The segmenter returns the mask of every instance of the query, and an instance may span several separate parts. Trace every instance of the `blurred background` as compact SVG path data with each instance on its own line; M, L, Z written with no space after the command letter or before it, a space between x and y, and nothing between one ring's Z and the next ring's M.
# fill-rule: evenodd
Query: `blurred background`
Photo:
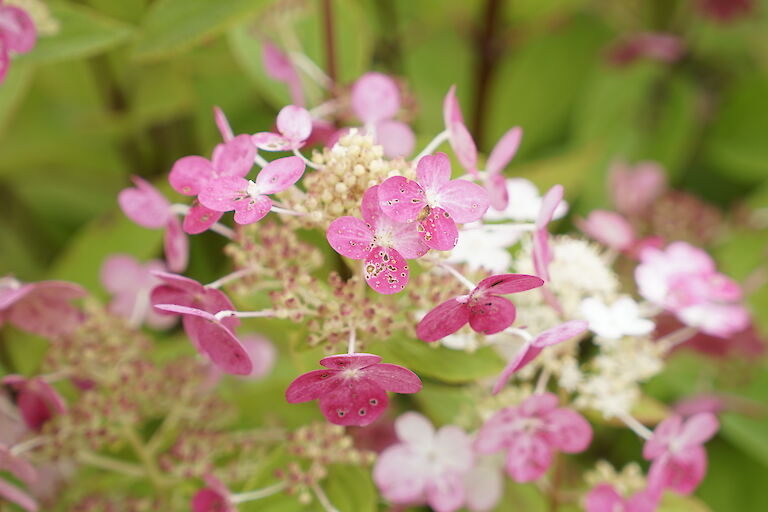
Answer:
M651 385L655 396L669 399L708 389L732 395L742 413L724 418L722 434L709 448L711 469L698 494L715 511L768 510L768 424L762 411L768 392L768 372L759 335L768 333L768 289L764 284L768 258L768 2L753 0L74 0L46 2L37 19L41 33L34 51L14 58L0 93L0 275L12 274L25 281L52 278L73 280L102 295L97 271L108 253L126 252L143 259L160 255L162 233L133 226L118 210L116 196L134 173L162 185L175 159L190 154L208 155L219 139L211 108L220 105L238 134L269 130L279 109L290 101L286 86L266 76L260 54L264 39L307 55L337 81L332 95L344 99L352 82L366 71L377 70L401 79L418 150L443 128L441 102L449 87L455 83L466 120L481 152L486 155L505 131L516 124L525 129L521 149L505 174L529 178L542 188L562 182L576 218L596 208L611 208L606 176L615 162L659 161L676 191L663 195L648 222L667 239L684 239L711 251L726 274L755 284L749 299L758 328L749 348L679 356ZM205 282L220 275L224 264L217 235L193 236L189 274ZM309 81L305 85L310 106L329 98ZM15 4L39 7L39 1L15 0Z

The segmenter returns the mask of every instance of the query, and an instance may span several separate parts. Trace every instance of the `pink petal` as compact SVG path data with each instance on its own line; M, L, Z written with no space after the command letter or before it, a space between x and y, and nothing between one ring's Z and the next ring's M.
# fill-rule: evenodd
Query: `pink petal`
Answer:
M414 223L399 223L383 216L377 226L378 230L383 228L388 229L391 235L393 248L399 252L407 259L414 259L419 258L428 252L429 248L422 239L422 235L419 230L419 226Z
M18 53L27 53L35 46L36 40L36 29L33 21L26 11L14 6L4 6L0 5L0 30L2 33L3 45L7 46L8 50Z
M499 174L489 174L486 176L485 187L489 197L489 203L492 208L497 211L503 211L509 206L509 194L506 181L503 175Z
M304 98L300 78L289 58L270 42L265 41L262 48L262 58L265 69L268 75L273 79L287 83L289 85L292 101L294 105L304 106Z
M180 275L172 273L160 271L153 271L151 274L159 279L168 286L180 291L191 297L192 295L200 293L204 291L204 287L198 282L190 278ZM182 304L174 301L169 301L167 302L156 302L160 304Z
M351 354L339 354L326 357L320 360L320 364L330 369L337 370L353 370L365 368L377 364L381 362L381 357L377 355L364 353L355 353Z
M191 507L191 512L236 512L237 509L232 505L227 497L212 489L208 488L204 488L197 491L192 498Z
M366 258L373 248L373 234L367 224L358 218L349 216L336 218L329 226L326 235L328 241L332 248L340 254L347 257L358 260Z
M715 415L708 413L699 413L687 419L684 424L679 438L684 441L687 446L694 445L703 444L714 436L719 428L719 423Z
M436 192L449 182L451 177L451 165L448 156L441 152L434 155L426 155L419 160L416 171L417 181L426 193Z
M366 257L364 268L364 277L369 286L379 293L387 295L397 293L403 290L408 283L409 275L409 271L406 260L396 249L375 246Z
M666 452L668 444L679 435L682 429L682 418L676 414L667 418L656 427L652 436L645 444L643 448L643 457L648 460L658 458Z
M586 496L585 505L586 512L612 512L616 511L625 512L624 500L610 484L606 483L602 483L594 487Z
M293 144L288 138L281 135L270 132L260 132L252 135L252 143L258 148L265 151L275 152L278 151L287 151L292 149Z
M443 115L445 128L449 129L451 125L455 122L463 123L463 118L459 104L456 95L456 86L452 85L447 94L444 100L443 107Z
M695 446L673 456L663 456L653 461L648 473L648 489L652 494L659 493L664 489L668 488L677 493L685 495L691 494L698 486L704 478L707 468L707 458L706 451L700 446Z
M14 476L28 485L32 484L37 479L37 473L34 467L25 459L19 456L14 455L9 448L4 445L0 444L0 471L10 471Z
M449 127L450 135L449 141L457 158L463 167L470 173L476 176L478 175L477 166L477 151L475 143L471 135L465 125L460 122L455 122Z
M333 381L334 387L320 396L319 403L321 411L329 422L339 425L348 426L365 426L373 422L387 409L388 399L386 392L375 382L369 378L351 379L338 378Z
M222 138L224 142L228 142L233 139L234 135L226 116L222 110L217 106L213 106L215 121Z
M600 210L593 210L584 221L577 222L578 227L586 234L598 242L612 249L619 251L624 251L629 249L634 243L636 238L635 231L626 219L621 215L615 212Z
M410 370L401 366L387 363L380 363L365 368L364 375L374 381L385 390L398 393L415 393L421 390L422 383L417 375Z
M244 178L233 176L224 176L210 181L206 185L200 192L198 198L201 204L210 209L223 212L233 210L242 202L247 190L249 182Z
M403 443L418 449L422 447L431 446L433 442L435 434L435 429L429 420L421 414L416 412L411 411L403 414L398 417L395 422L395 429L398 439Z
M241 342L248 354L253 364L253 371L245 378L252 379L264 378L271 371L274 366L277 354L274 345L267 339L261 336L255 335L247 335L241 337Z
M535 273L545 281L549 281L550 277L548 268L553 258L549 244L549 235L545 228L534 231L532 239L532 256Z
M411 222L417 219L422 209L426 206L425 195L424 191L418 183L401 176L395 176L389 178L379 185L378 190L379 203L382 211L391 218L399 222Z
M136 288L141 286L146 279L146 270L143 265L136 260L133 256L126 254L113 254L104 261L100 270L100 279L105 289L112 294L118 294L127 291L135 290Z
M391 159L404 158L413 153L416 141L413 131L409 125L401 121L391 120L384 120L379 122L375 125L376 143L383 147L385 157Z
M521 292L536 288L543 286L544 282L539 277L523 274L499 274L484 279L478 283L475 293L484 292L488 292L496 295L500 295Z
M485 512L493 510L499 503L504 492L504 483L502 473L496 468L489 465L477 464L464 477L466 496L466 505L469 510L473 512Z
M431 209L430 213L422 220L417 228L424 242L429 248L446 251L454 248L458 242L458 228L448 212L438 207Z
M508 407L498 411L482 425L476 436L474 444L475 450L479 453L489 454L498 452L506 448L512 440L520 435L520 430L517 425L521 416L516 408Z
M568 453L579 453L585 450L591 442L592 438L592 429L590 425L583 416L572 410L567 408L558 408L546 414L543 419L546 423L547 432L546 435L551 445L563 452Z
M379 202L379 185L373 185L366 190L363 196L361 204L361 211L363 220L370 225L371 229L375 228L383 214Z
M125 215L134 222L144 227L152 229L158 229L164 226L171 215L170 210L170 203L159 191L148 182L137 176L133 176L132 179L136 185L136 188L130 188L122 190L118 196L118 202Z
M619 212L629 215L637 215L652 205L653 201L661 195L667 185L665 172L656 162L643 162L636 165L634 169L623 164L615 165L611 171L610 180L614 204Z
M88 293L81 287L75 284L62 281L42 281L29 285L7 313L7 320L19 329L46 337L53 337L71 332L82 322L83 314L68 301L84 296Z
M465 500L465 492L463 479L460 473L445 472L435 476L427 482L426 490L428 503L435 512L453 512L461 508Z
M235 137L231 140L222 144L217 145L213 152L212 165L215 171L221 176L231 176L242 177L246 176L253 167L257 150L249 135L242 134Z
M261 195L256 197L246 197L235 206L235 210L234 219L236 223L243 225L254 223L260 220L269 213L272 207L272 201L267 195Z
M417 503L422 501L428 473L430 468L428 459L414 452L407 444L396 444L384 450L377 458L373 471L373 478L382 495L388 500L394 503L403 504Z
M224 212L215 211L208 208L196 201L191 207L184 219L182 226L184 231L189 234L198 234L207 230L221 218Z
M8 71L10 63L10 59L7 48L4 43L0 39L0 84L2 84Z
M208 181L214 176L214 170L210 161L200 156L186 156L176 161L171 170L169 176L169 181L174 190L182 195L193 196L198 195Z
M38 512L37 502L31 496L14 485L0 478L0 496L6 500L19 506L29 512Z
M289 386L286 391L286 400L290 403L302 403L318 399L322 396L328 394L335 384L335 380L340 378L337 371L322 369L308 372L295 379Z
M351 106L357 117L366 124L373 124L395 116L400 107L400 95L397 85L394 80L386 75L375 72L368 72L360 77L353 85L351 91Z
M187 267L189 255L189 244L188 239L182 228L181 224L176 216L172 216L167 223L164 240L164 251L169 270L176 272L183 272Z
M562 185L556 185L547 191L542 200L542 203L536 223L537 229L543 229L552 219L556 210L563 198L563 189Z
M531 343L525 343L520 349L514 358L510 360L500 375L492 391L493 394L497 394L506 384L514 373L520 370L536 358L541 353L542 348L533 346Z
M515 306L510 301L503 297L497 296L487 296L479 299L475 305L470 303L469 310L469 323L473 330L480 333L489 335L497 333L502 331L514 323L516 312Z
M418 324L416 328L417 337L422 340L428 342L436 341L444 337L457 331L469 321L469 310L466 304L454 298L440 304L429 312Z
M511 440L506 460L506 468L508 473L513 480L520 483L529 482L537 480L543 476L549 468L552 462L553 452L552 447L548 445L545 439L541 436L527 434L523 434Z
M519 147L522 136L522 128L518 127L513 127L503 135L492 151L489 157L485 168L487 173L497 175L506 167L515 155Z
M439 205L451 214L455 222L460 223L474 222L482 218L489 206L490 200L488 192L481 186L466 180L453 180L441 187L439 191Z
M278 114L276 122L278 131L284 136L293 142L293 147L297 148L310 136L312 129L312 118L309 112L300 106L288 105L282 109Z
M535 347L541 348L557 344L568 340L588 330L588 322L580 320L571 320L549 329L541 333L533 340L532 345Z
M301 177L306 167L302 159L296 156L291 156L274 160L265 166L258 174L255 181L259 188L261 194L272 194L285 190L297 182Z

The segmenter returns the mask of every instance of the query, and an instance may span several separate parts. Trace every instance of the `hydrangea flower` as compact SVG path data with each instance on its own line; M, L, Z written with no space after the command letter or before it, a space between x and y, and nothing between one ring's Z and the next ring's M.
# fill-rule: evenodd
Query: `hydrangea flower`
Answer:
M494 208L489 208L484 217L484 221L536 221L542 208L543 200L536 185L526 178L509 178L505 182L508 203L504 211L498 211ZM557 219L564 217L568 211L568 204L563 199L556 208L552 218Z
M618 163L612 166L610 173L610 183L613 201L618 211L624 215L633 216L643 213L666 189L666 176L660 165L654 162L640 162L634 166L630 166L624 163Z
M262 336L252 334L239 336L239 341L245 349L253 365L253 369L249 374L240 376L246 380L257 380L265 377L272 371L277 355L276 350L273 344L267 339ZM214 385L224 374L218 366L211 366L208 383ZM187 315L185 318L194 318Z
M655 512L658 507L658 499L656 499L646 490L640 491L628 498L623 498L616 490L613 486L608 483L602 483L595 486L587 495L585 499L585 506L586 512Z
M376 291L383 294L391 294L399 292L408 284L409 270L406 260L422 257L429 249L422 240L414 224L399 223L384 215L379 205L379 186L372 186L364 193L361 206L363 220L349 216L337 218L329 226L326 233L327 239L332 248L342 255L357 260L365 260L363 269L366 282Z
M740 301L742 294L740 285L721 273L717 272L714 261L705 251L683 242L673 242L663 250L650 247L645 249L640 255L640 263L634 271L640 295L652 302L675 314L680 321L687 325L699 328L704 333L716 336L725 337L745 329L749 324L749 314Z
M678 493L686 495L692 493L698 486L706 473L707 457L703 444L715 435L719 427L718 419L711 413L698 413L683 421L682 417L674 415L666 419L657 426L652 436L645 444L643 450L643 458L652 461L648 474L648 489L655 494L660 494L667 487Z
M419 220L419 233L427 246L437 250L449 250L456 246L458 239L458 229L455 223L466 223L479 220L485 214L489 204L488 193L480 186L465 180L451 180L451 168L449 158L443 153L423 157L418 161L416 172L417 180L413 181L401 176L390 177L379 186L379 199L382 211L391 218L399 222L408 223Z
M631 224L620 214L615 212L604 210L592 210L585 220L579 219L576 223L580 230L593 239L611 249L621 252L630 250L636 241L636 236L635 231Z
M303 107L305 103L303 91L300 77L289 57L269 41L265 40L262 46L262 61L267 74L270 78L287 84L289 88L292 104Z
M0 0L0 84L3 82L10 64L10 52L20 53L27 53L35 46L37 35L36 29L33 21L26 11L16 6L6 5Z
M192 499L191 506L192 512L237 512L237 508L230 498L231 494L228 488L218 479L210 475L206 475L204 479L206 486L195 493Z
M518 482L529 482L540 479L551 465L556 449L565 453L578 453L584 451L592 440L592 430L590 425L579 413L567 408L558 408L558 399L553 393L531 395L517 407L508 407L499 411L484 423L477 435L474 446L479 453L494 453L503 451L507 452L506 469L512 479Z
M286 151L295 150L301 148L309 137L312 131L312 118L309 112L305 109L301 107L293 105L288 105L280 110L277 117L276 125L278 133L268 132L260 132L253 135L252 140L253 144L258 148L267 151Z
M151 229L160 229L165 228L164 237L165 254L169 269L175 272L181 272L186 269L189 255L188 240L177 217L171 209L171 204L157 189L148 182L137 176L132 176L132 180L136 186L122 190L118 195L118 202L122 210L129 219L141 226Z
M442 303L429 312L417 325L416 332L419 339L429 342L436 341L455 332L468 323L473 330L485 334L495 334L505 329L514 323L516 315L516 309L513 303L500 295L525 291L542 286L544 282L538 277L522 274L502 274L492 276L482 280L469 294L456 297Z
M83 314L71 304L72 300L85 296L87 292L77 284L61 281L43 281L24 284L13 278L7 277L0 279L0 326L7 322L24 331L46 337L53 337L66 334L74 330L82 322Z
M40 431L45 423L58 414L65 414L67 409L64 400L58 392L42 377L27 378L20 375L7 375L0 381L4 385L11 387L16 393L16 400L21 416L28 428L35 431Z
M447 258L446 262L467 264L470 270L484 269L496 273L502 273L508 270L512 262L512 257L508 249L520 239L523 231L502 225L492 224L492 225L478 223L464 224L456 245Z
M452 512L460 509L467 499L464 478L473 467L474 459L471 438L459 427L452 425L445 426L436 431L427 418L415 412L409 412L400 416L395 423L397 436L400 442L387 448L379 455L373 470L373 478L383 496L390 501L397 504L419 504L425 502L437 512Z
M327 368L308 372L295 379L286 390L286 400L290 403L300 403L319 399L320 409L328 421L334 424L348 426L365 426L376 420L386 409L388 402L387 391L402 393L417 393L423 385L417 375L402 366L381 362L381 357L371 354L359 353L328 356L319 362Z
M589 297L583 300L580 308L583 316L589 324L590 330L602 338L617 340L624 336L638 336L648 334L653 331L655 326L654 322L641 316L639 306L632 298L625 296L618 299L609 306L596 297Z
M452 85L444 100L443 107L443 115L445 128L448 133L448 140L457 158L462 166L466 171L474 176L478 176L477 163L477 149L475 143L464 122L462 112L456 96L456 86Z
M285 190L297 182L305 171L305 164L300 157L293 156L278 159L271 162L262 169L258 174L255 181L247 180L240 176L234 175L222 176L207 182L200 192L199 199L203 206L215 211L225 212L235 210L234 220L239 224L249 224L259 221L268 214L273 205L269 195Z

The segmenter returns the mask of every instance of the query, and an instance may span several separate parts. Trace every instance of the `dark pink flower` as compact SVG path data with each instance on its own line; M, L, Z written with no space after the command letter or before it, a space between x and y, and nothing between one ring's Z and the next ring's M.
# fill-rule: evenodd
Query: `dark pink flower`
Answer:
M210 475L206 475L205 480L206 486L196 492L192 499L191 508L192 512L237 512L237 508L231 499L231 494L227 487L218 479Z
M286 189L293 185L302 175L305 169L305 164L300 157L293 156L278 159L271 162L261 170L254 181L236 175L222 176L207 182L199 194L199 199L203 206L215 211L227 212L235 210L234 220L239 224L250 224L258 221L268 214L272 207L272 201L268 196Z
M264 40L262 48L262 61L267 74L272 79L285 83L289 86L290 94L292 103L299 106L304 106L305 102L302 87L301 80L293 64L287 55L286 55L268 40Z
M293 105L288 105L280 110L277 117L276 125L278 133L268 132L260 132L253 135L252 140L253 144L260 149L267 151L288 151L301 148L309 137L312 131L313 123L310 113L304 108Z
M390 177L379 186L379 200L382 211L391 218L399 222L409 223L418 220L421 237L428 247L438 250L449 250L456 246L458 239L458 229L455 223L466 223L478 220L485 214L489 205L488 193L480 186L465 180L451 180L451 170L449 158L443 153L423 156L418 163L416 172L417 180L413 181L401 176Z
M653 497L649 492L645 490L637 492L629 498L625 499L609 483L601 483L594 487L585 498L585 506L586 512L655 512L658 507L658 499Z
M138 225L151 229L158 229L165 228L165 254L169 269L175 272L181 272L185 270L188 262L188 240L176 215L172 212L170 202L152 185L138 176L131 176L136 187L122 190L118 196L118 202L125 215Z
M505 329L514 323L516 315L516 309L513 303L500 295L521 292L540 287L544 284L540 278L523 274L503 274L492 276L482 280L469 294L453 298L439 305L429 312L419 323L416 328L417 335L421 340L429 342L436 341L455 332L469 322L473 330L485 334L495 334Z
M703 479L707 466L707 454L703 447L704 443L715 435L719 427L718 419L711 413L698 413L683 421L682 417L675 415L668 418L658 425L644 447L643 454L644 458L652 461L648 476L648 489L655 495L660 495L664 489L669 488L678 493L687 495L693 492Z
M26 11L16 6L5 5L0 1L0 83L2 83L6 75L10 60L10 52L19 53L27 53L35 46L37 34L35 26L33 21Z
M52 386L41 377L27 378L20 375L7 375L1 380L2 384L9 386L16 392L16 401L22 417L28 428L39 432L45 423L56 415L65 413L67 409L63 398Z
M560 185L555 185L544 195L538 217L536 221L536 229L533 233L532 258L536 275L540 277L545 281L550 280L549 269L549 265L553 258L549 243L548 223L553 219L556 210L563 198L563 187Z
M683 38L669 34L646 32L630 34L611 46L609 50L609 58L612 63L618 66L626 65L642 58L663 62L675 62L683 56L685 49Z
M85 296L87 292L77 284L61 281L45 281L23 284L15 279L9 277L0 279L0 327L6 321L24 331L46 337L53 337L66 334L75 329L83 321L83 314L71 304L72 300Z
M620 214L615 212L604 210L593 210L586 218L577 220L576 225L587 235L607 247L620 252L628 251L633 247L636 241L636 236L633 226Z
M456 86L452 85L444 100L443 107L443 113L445 128L448 132L449 142L457 158L466 171L475 176L479 174L477 168L477 149L475 143L464 122L463 117L456 95Z
M502 173L503 169L508 165L517 152L522 138L522 129L519 127L513 127L502 136L492 151L486 163L484 182L486 190L488 191L491 207L498 211L504 211L507 207L509 203L509 195L506 181Z
M326 235L329 243L340 255L359 260L365 260L364 275L367 283L376 291L383 294L392 294L402 291L408 283L409 271L406 260L422 257L429 249L422 240L414 224L396 222L383 214L379 205L379 186L371 186L365 193L362 200L361 209L363 220L349 216L337 218L329 225Z
M555 450L567 453L578 453L584 451L590 444L592 437L591 425L579 413L567 408L558 408L558 399L553 393L531 395L517 407L510 407L500 410L482 426L476 437L475 448L478 452L488 454L503 451L507 451L506 468L511 478L518 482L526 482L538 480L550 468Z
M613 201L618 211L623 214L631 217L643 213L663 193L667 186L666 177L663 170L659 164L654 162L640 162L634 166L630 166L624 163L618 163L612 166L609 178Z
M388 402L387 391L402 393L416 393L421 389L422 383L416 374L401 366L381 362L381 357L371 354L356 353L330 356L323 359L319 362L325 369L311 371L300 376L292 382L286 391L286 400L290 403L300 403L319 399L320 409L328 421L335 424L347 426L365 426L376 420L386 409Z

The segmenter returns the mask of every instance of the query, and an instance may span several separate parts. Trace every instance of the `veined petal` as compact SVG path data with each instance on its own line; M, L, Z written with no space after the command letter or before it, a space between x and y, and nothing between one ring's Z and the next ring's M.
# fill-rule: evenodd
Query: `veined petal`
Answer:
M588 330L588 323L581 320L571 320L542 332L533 340L532 345L541 348L561 343L574 337Z
M488 194L490 207L497 211L502 212L509 206L509 193L506 180L502 174L486 174L485 187Z
M467 305L454 298L440 304L429 312L418 324L416 328L417 337L422 340L429 342L436 341L444 337L457 331L469 321L469 311Z
M551 465L553 456L553 452L552 448L543 437L537 435L523 434L511 440L506 460L506 467L507 471L513 480L520 483L529 482L537 480L544 475Z
M285 137L291 141L294 148L298 148L309 136L312 130L312 118L309 112L301 106L289 105L281 109L278 114L276 122L278 131Z
M386 222L391 234L393 247L407 259L414 259L419 258L428 252L429 248L422 239L422 235L419 231L418 226L414 223L399 223L385 217L378 222Z
M442 472L428 480L426 488L427 500L429 504L435 512L454 512L463 506L465 499L465 493L464 484L461 473L451 472Z
M389 178L379 185L378 190L379 203L382 211L388 216L393 219L400 222L413 222L418 216L422 209L426 206L425 193L421 186L416 182L401 176L395 176Z
M37 512L38 508L37 504L33 497L28 494L16 486L0 478L0 497L19 506L28 512Z
M379 185L375 185L368 188L364 193L361 204L361 211L363 220L370 225L371 229L375 230L376 227L383 215L379 201Z
M513 127L502 136L492 151L487 161L485 169L487 173L497 175L506 167L515 155L519 147L522 136L522 128L518 127Z
M445 128L450 130L450 126L455 122L463 123L463 116L456 95L456 86L452 85L447 93L443 103L443 117Z
M426 193L435 193L450 181L451 175L451 167L449 157L444 153L441 152L434 155L426 155L420 159L417 165L416 174L418 182Z
M422 386L422 382L416 374L407 368L398 365L386 363L380 363L365 368L363 371L365 376L372 379L386 391L401 393L415 393L421 390Z
M567 408L559 408L545 414L543 419L546 423L547 432L546 435L551 444L562 452L569 453L579 453L585 450L591 442L592 438L592 429L588 421L577 412Z
M388 404L388 398L386 393L375 381L365 378L356 379L340 377L334 380L334 386L321 395L319 401L320 409L328 421L334 424L348 426L365 426L373 422L385 411Z
M340 254L353 259L365 259L373 248L373 234L368 225L363 221L355 217L346 216L335 219L329 226L326 235L328 241L332 248Z
M463 167L471 174L476 176L478 175L477 166L477 151L475 143L471 135L465 125L461 122L454 122L449 128L450 135L449 142L455 153L457 158Z
M320 362L321 365L333 370L356 370L366 368L381 362L381 357L375 354L361 353L355 353L351 354L340 354L324 357Z
M207 230L221 218L223 212L216 211L206 207L196 201L190 208L184 219L182 226L184 231L189 234L198 234Z
M477 332L488 335L498 333L513 324L516 316L516 308L510 301L503 297L497 296L485 296L478 299L476 303L469 305L469 322L471 327Z
M538 229L543 229L551 221L558 206L561 202L563 198L563 189L562 185L556 185L547 191L542 200L542 204L537 218L536 225Z
M17 53L27 53L35 46L36 40L36 28L32 19L25 10L11 5L0 5L0 30L2 33L3 44L10 50Z
M515 372L519 371L536 358L541 353L542 348L533 346L531 343L525 343L519 350L513 359L510 360L500 375L491 392L497 395Z
M360 77L351 88L351 102L352 108L358 118L366 124L372 124L395 116L400 107L400 95L397 85L393 79L381 73L369 72Z
M264 151L276 152L277 151L287 151L292 149L292 143L288 138L276 133L268 132L260 132L252 135L252 143L258 148Z
M218 129L221 135L224 142L227 142L233 139L234 137L232 130L224 112L217 106L213 107L215 121Z
M186 156L176 161L171 170L169 176L169 181L174 190L182 195L193 196L198 195L205 186L208 181L214 177L214 170L210 161L200 156Z
M402 121L388 119L378 122L375 126L376 138L376 142L383 147L385 156L391 159L400 158L404 158L412 154L415 146L415 136L410 126Z
M234 219L236 223L243 225L254 223L260 220L268 214L272 206L272 201L267 195L260 195L255 197L247 196L235 206L235 210Z
M449 213L441 208L437 207L431 209L430 213L420 223L417 229L424 242L429 248L445 251L453 249L458 242L458 228L456 224Z
M126 216L138 225L152 229L157 229L163 227L171 215L169 210L170 202L152 185L138 176L133 176L132 179L137 188L128 188L121 191L118 196L118 203Z
M297 182L301 177L306 167L302 159L296 156L292 156L274 160L265 166L258 174L255 181L259 188L261 194L272 194L285 190Z
M432 424L426 417L419 413L410 411L400 415L395 421L395 429L398 439L402 442L413 447L415 450L427 452L431 449L434 441L435 430Z
M687 446L703 444L714 436L719 428L719 423L716 416L710 413L699 413L687 419L683 425L680 435L680 440L684 441Z
M496 295L500 295L521 292L540 287L544 284L543 280L535 276L524 274L499 274L484 279L478 284L474 293L487 292Z
M224 176L210 181L200 192L198 198L201 204L206 207L216 211L226 212L235 209L247 196L248 180L240 177L232 176Z
M364 276L367 283L376 291L383 294L393 294L402 291L408 283L409 275L409 269L407 265L407 260L395 249L376 246L369 253L366 258L364 268Z
M164 251L169 270L176 272L183 272L187 267L189 256L189 244L188 239L182 228L181 223L175 215L169 218L166 227L164 239Z
M286 391L286 400L290 403L302 403L318 399L323 395L329 392L334 386L338 385L337 380L340 379L338 370L321 369L308 372L299 376L289 386Z
M229 141L218 145L214 150L212 161L213 168L217 172L219 176L230 176L243 177L247 175L253 166L257 150L249 135L242 134L235 137Z
M585 504L586 512L601 512L626 511L624 500L610 484L606 483L601 483L593 488L586 496Z
M415 451L408 444L396 444L387 448L378 456L373 471L373 478L382 495L394 503L408 504L423 500L426 485L427 475L430 469L430 462L427 457Z
M460 223L474 222L482 218L489 206L490 200L488 192L481 186L466 180L453 180L439 188L439 205L451 214L455 222Z

